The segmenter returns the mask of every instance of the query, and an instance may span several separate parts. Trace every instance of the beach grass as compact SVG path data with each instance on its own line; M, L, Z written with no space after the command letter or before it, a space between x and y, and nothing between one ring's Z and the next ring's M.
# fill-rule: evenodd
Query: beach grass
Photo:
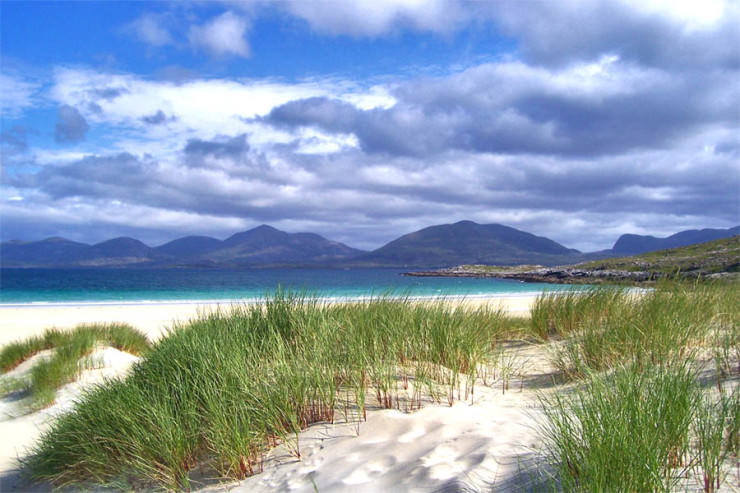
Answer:
M728 354L737 343L737 334L740 323L739 309L740 299L738 286L730 283L660 282L655 289L639 293L616 289L599 289L582 294L546 295L538 298L533 309L533 329L537 334L558 335L562 342L552 354L553 362L567 378L580 378L593 371L600 371L631 362L641 366L669 363L673 359L683 360L690 356L691 352L704 345L711 335L720 332L724 340L720 347L727 350L716 356L727 364L728 359L720 356Z
M452 306L443 302L417 303L405 298L379 298L356 303L326 304L298 293L279 291L264 303L205 313L186 324L177 325L147 355L126 380L107 382L84 394L72 411L58 418L23 463L31 480L49 480L58 485L79 485L87 481L178 489L191 488L191 472L195 467L222 478L240 479L260 471L265 453L277 444L283 443L296 457L301 457L300 431L315 422L333 422L337 412L362 420L369 405L407 410L419 405L423 394L451 405L454 399L473 398L476 372L510 326L501 311ZM409 398L404 388L413 383L414 394Z
M727 395L718 396L703 389L690 362L680 364L639 368L635 365L618 368L607 374L590 374L584 385L569 393L559 393L541 397L541 404L547 418L541 425L541 432L550 463L556 472L557 484L565 491L684 491L690 475L706 493L716 491L725 479L723 466L730 455L737 460L737 450L740 391L736 385Z
M689 443L688 431L692 420L692 413L700 396L692 372L688 365L673 367L656 367L639 371L633 366L620 368L608 375L592 374L585 386L572 392L543 397L542 406L548 419L543 425L543 435L561 486L566 491L670 491L678 482L684 469L688 468L686 456Z
M263 303L205 312L189 322L177 324L150 350L127 378L107 382L83 393L73 411L59 417L22 463L30 480L77 487L93 483L128 488L188 489L197 486L193 475L237 480L260 472L266 453L280 443L297 458L301 457L300 432L313 423L342 419L359 423L371 407L410 411L421 407L423 399L451 405L456 399L475 400L475 383L500 378L503 393L522 363L517 355L502 350L502 342L513 338L538 343L547 340L555 367L574 382L540 397L546 417L541 430L556 489L571 491L673 491L684 485L690 475L707 492L723 482L723 465L731 457L737 460L740 443L740 399L735 372L739 319L738 286L729 283L661 282L654 289L637 292L615 287L539 296L533 308L531 320L513 319L496 310L455 305L442 300L418 302L405 298L380 297L353 303L330 304L300 293L278 291ZM714 387L700 361L726 371Z
M91 352L97 345L108 345L135 355L142 355L149 347L149 343L145 335L126 324L93 324L81 325L70 331L63 331L49 328L42 336L34 337L5 346L0 353L0 364L6 373L34 355L44 350L53 350L50 357L38 362L30 369L30 379L2 379L0 390L3 396L12 391L28 390L31 395L31 409L40 409L53 403L58 389L65 384L74 380L80 372L80 360Z
M608 291L608 296L588 293L576 301L569 293L562 298L546 295L534 305L541 319L549 320L548 337L559 336L552 362L563 374L577 380L575 390L541 395L542 409L547 417L540 427L550 465L555 472L553 486L566 491L684 491L690 476L706 492L716 491L725 479L723 466L730 456L737 462L740 425L740 389L733 371L738 363L734 350L740 328L740 315L737 286L729 283L662 282L653 290L636 295L623 291ZM576 318L572 314L573 306L580 303L594 306L580 306ZM717 375L717 387L711 385L712 373Z

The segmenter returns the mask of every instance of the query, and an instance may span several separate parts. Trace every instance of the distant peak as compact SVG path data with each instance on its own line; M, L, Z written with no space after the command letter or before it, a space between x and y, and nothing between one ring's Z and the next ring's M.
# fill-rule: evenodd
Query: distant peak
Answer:
M478 224L472 221L468 220L463 220L458 222L453 224L453 225L458 226L478 226Z
M262 224L252 229L252 231L277 231L277 229L269 225L265 224Z

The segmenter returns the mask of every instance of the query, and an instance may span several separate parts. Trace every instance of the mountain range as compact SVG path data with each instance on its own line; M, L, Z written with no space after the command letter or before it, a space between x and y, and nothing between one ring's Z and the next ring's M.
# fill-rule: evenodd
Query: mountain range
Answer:
M504 265L527 264L555 265L682 246L740 234L740 226L724 230L710 229L684 231L665 238L656 238L652 236L622 235L611 250L587 253L568 248L550 239L498 224L478 224L468 220L456 223L432 226L402 236L371 252L362 251L312 233L289 233L264 225L234 235L224 240L203 236L186 236L156 247L151 247L134 238L121 237L90 245L58 237L29 242L11 241L0 243L0 266L5 267L127 267L150 268L247 268L284 266L391 267L415 268L444 267L462 264L493 264Z
M683 231L664 238L658 238L651 236L643 236L631 234L625 234L620 237L615 244L612 249L615 254L619 256L624 255L635 255L654 251L681 247L731 237L740 234L740 226L727 229L712 229L690 230Z

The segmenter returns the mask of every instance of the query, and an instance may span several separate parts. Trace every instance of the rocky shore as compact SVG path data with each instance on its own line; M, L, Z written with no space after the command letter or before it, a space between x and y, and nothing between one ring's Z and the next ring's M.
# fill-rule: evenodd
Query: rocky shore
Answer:
M553 267L531 266L524 268L514 266L510 268L483 266L458 266L454 267L430 271L407 272L403 275L421 277L469 277L510 279L528 282L538 282L562 284L589 284L612 283L641 283L654 281L667 276L664 272L648 271L632 271L613 269L585 269L572 266ZM713 274L696 272L685 272L682 277L697 277L701 275L708 277L726 277L734 275L730 273Z

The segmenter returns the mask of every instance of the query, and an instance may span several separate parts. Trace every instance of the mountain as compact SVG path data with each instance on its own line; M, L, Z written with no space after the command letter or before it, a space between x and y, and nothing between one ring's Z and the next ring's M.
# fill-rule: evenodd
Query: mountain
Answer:
M239 268L288 266L387 267L435 268L467 264L512 265L523 264L560 265L688 245L740 234L740 226L726 230L710 229L684 231L666 238L632 235L622 235L612 249L598 252L584 253L568 248L549 239L499 224L478 224L468 220L456 223L432 226L404 235L371 252L361 251L312 233L288 233L266 225L235 234L224 240L203 236L186 236L153 248L134 238L121 237L90 245L61 238L51 238L32 242L12 241L0 243L0 265L4 267L120 267L159 268L194 267Z
M347 246L341 243L331 241L321 236L311 233L287 233L266 225L262 225L251 230L233 235L222 242L222 247L203 256L214 263L242 266L263 265L298 264L320 264L344 259L357 256L365 252Z
M159 254L172 257L185 258L189 258L196 257L200 255L208 253L221 247L223 243L222 241L211 237L203 236L189 236L177 239L157 247L154 250Z
M619 237L612 249L613 255L632 255L644 253L652 251L674 248L720 239L727 238L740 234L740 225L733 228L723 229L712 229L690 230L683 231L664 238L657 238L653 236L646 236L631 234L625 234Z
M509 265L527 263L552 264L572 262L579 258L580 252L563 246L549 239L497 224L479 224L469 221L463 221L453 224L431 226L403 236L368 254L360 256L352 261L353 265L420 267L442 267L463 264L500 264Z
M90 246L86 244L72 241L62 238L54 237L38 241L25 242L17 241L5 242L1 244L0 253L0 264L6 266L23 264L29 266L64 265L74 263L84 259Z
M650 283L663 278L675 278L692 279L701 278L735 280L740 279L740 236L733 237L625 257L604 259L554 267L528 266L523 265L510 267L483 265L466 265L430 271L410 272L405 275L424 277L485 277L511 279L528 282L543 282L572 284L629 283Z
M320 265L339 261L366 253L311 233L288 233L263 225L251 230L235 234L223 241L205 236L190 236L178 239L153 248L133 238L120 237L92 245L75 242L61 238L54 238L33 242L10 241L0 244L0 264L4 267L77 267L128 266L158 268L183 267L214 267L235 268L286 265Z

